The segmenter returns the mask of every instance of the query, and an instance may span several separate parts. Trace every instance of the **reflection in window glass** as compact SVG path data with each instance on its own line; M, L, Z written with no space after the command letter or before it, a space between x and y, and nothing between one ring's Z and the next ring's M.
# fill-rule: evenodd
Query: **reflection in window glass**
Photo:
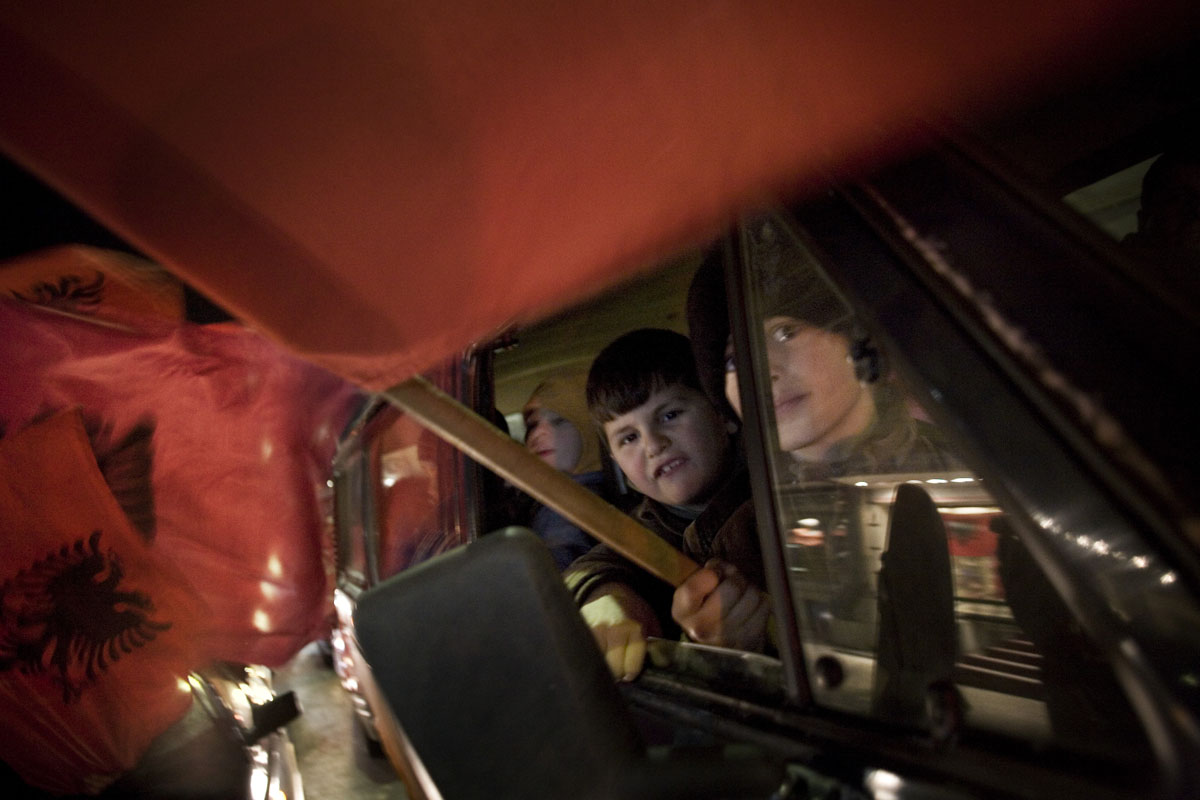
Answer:
M455 481L456 452L453 447L407 415L389 407L377 422L381 431L371 439L370 450L377 529L379 579L384 579L464 542L460 540L463 534L457 522L458 493L448 490L446 483Z
M840 676L813 687L820 704L922 729L931 726L930 709L964 707L966 724L1042 743L1051 740L1075 749L1136 756L1137 725L1111 673L1018 540L1007 513L988 492L985 482L965 465L893 369L893 354L885 354L826 276L817 259L774 219L754 224L744 238L750 285L750 319L758 320L761 339L755 370L767 417L777 528L809 673Z
M336 482L335 507L337 518L336 530L338 538L337 551L339 571L361 586L367 580L368 572L365 537L365 524L364 517L367 513L361 493L364 469L364 459L362 453L356 450L342 464Z

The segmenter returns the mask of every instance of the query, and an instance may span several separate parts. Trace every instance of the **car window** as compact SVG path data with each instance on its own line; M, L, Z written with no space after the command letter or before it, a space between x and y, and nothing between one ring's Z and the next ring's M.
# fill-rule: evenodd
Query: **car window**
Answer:
M822 705L907 727L930 728L941 714L961 706L966 726L1122 758L1144 756L1140 727L1099 648L1084 635L1014 531L1006 508L919 403L920 390L903 379L889 354L829 278L822 262L781 220L767 218L747 225L743 237L751 326L758 392L763 402L774 528L786 571L787 590L815 700Z
M369 424L364 438L365 484L362 490L370 495L366 505L371 509L377 574L374 579L382 580L448 549L466 542L469 534L463 519L464 493L453 489L460 476L462 456L454 447L401 411L389 406L382 409ZM425 376L445 387L454 378L455 367L448 365Z
M684 301L689 283L699 261L700 251L690 250L660 264L640 276L545 319L514 328L492 346L493 408L476 409L484 416L503 421L513 439L524 443L526 431L522 410L537 388L549 379L567 375L585 376L595 356L608 344L626 332L641 328L661 328L686 333ZM602 445L598 447L606 476L603 496L621 506L632 504L635 495ZM529 524L521 503L510 502L503 504L509 517L504 524ZM581 434L599 437L589 420Z
M368 497L367 458L361 447L342 445L334 462L333 469L334 509L338 580L361 588L368 585L371 568L368 562L368 554L375 540L372 519L373 509Z

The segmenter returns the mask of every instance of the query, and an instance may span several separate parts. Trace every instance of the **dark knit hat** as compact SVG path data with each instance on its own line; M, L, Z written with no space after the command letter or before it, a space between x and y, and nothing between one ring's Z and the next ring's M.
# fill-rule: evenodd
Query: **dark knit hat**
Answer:
M768 218L746 224L744 230L750 261L761 300L762 317L789 316L813 326L853 336L855 317L821 272L811 254L773 220ZM707 254L694 276L688 292L686 313L689 333L700 383L714 404L732 418L737 418L725 398L725 355L730 333L725 287L722 248L717 245Z
M824 275L813 255L774 221L767 219L747 225L746 235L751 265L757 280L759 295L762 299L763 317L788 316L818 328L847 332L853 321L852 313Z

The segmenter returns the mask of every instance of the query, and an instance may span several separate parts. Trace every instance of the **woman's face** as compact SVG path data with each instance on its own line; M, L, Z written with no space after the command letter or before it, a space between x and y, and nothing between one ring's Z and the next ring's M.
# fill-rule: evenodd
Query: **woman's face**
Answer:
M778 316L765 319L764 328L779 446L801 460L816 461L825 460L831 445L862 432L870 425L875 413L874 400L869 390L857 380L849 353L849 342L844 335L812 326L792 317ZM726 368L726 397L737 413L741 415L736 372L729 357Z
M557 413L544 408L537 408L526 414L526 448L548 464L562 471L570 471L576 466L582 453L582 441L581 434L575 425Z

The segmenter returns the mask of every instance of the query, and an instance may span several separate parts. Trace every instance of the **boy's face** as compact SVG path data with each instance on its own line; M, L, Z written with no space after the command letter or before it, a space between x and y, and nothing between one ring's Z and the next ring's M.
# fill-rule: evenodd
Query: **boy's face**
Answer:
M603 424L604 435L614 459L632 485L644 495L669 505L684 506L703 505L711 499L725 473L730 447L730 438L722 419L702 392L683 385L674 385L655 391L644 404Z
M526 448L548 464L562 471L571 471L578 462L582 453L582 442L581 435L575 425L560 415L548 409L538 408L526 414Z
M875 408L871 392L856 379L849 353L849 343L845 336L818 328L791 317L779 316L769 318L763 323L770 373L779 447L804 460L821 461L835 443L865 431L874 417ZM736 374L731 361L727 361L726 384L727 398L737 413L741 414Z

